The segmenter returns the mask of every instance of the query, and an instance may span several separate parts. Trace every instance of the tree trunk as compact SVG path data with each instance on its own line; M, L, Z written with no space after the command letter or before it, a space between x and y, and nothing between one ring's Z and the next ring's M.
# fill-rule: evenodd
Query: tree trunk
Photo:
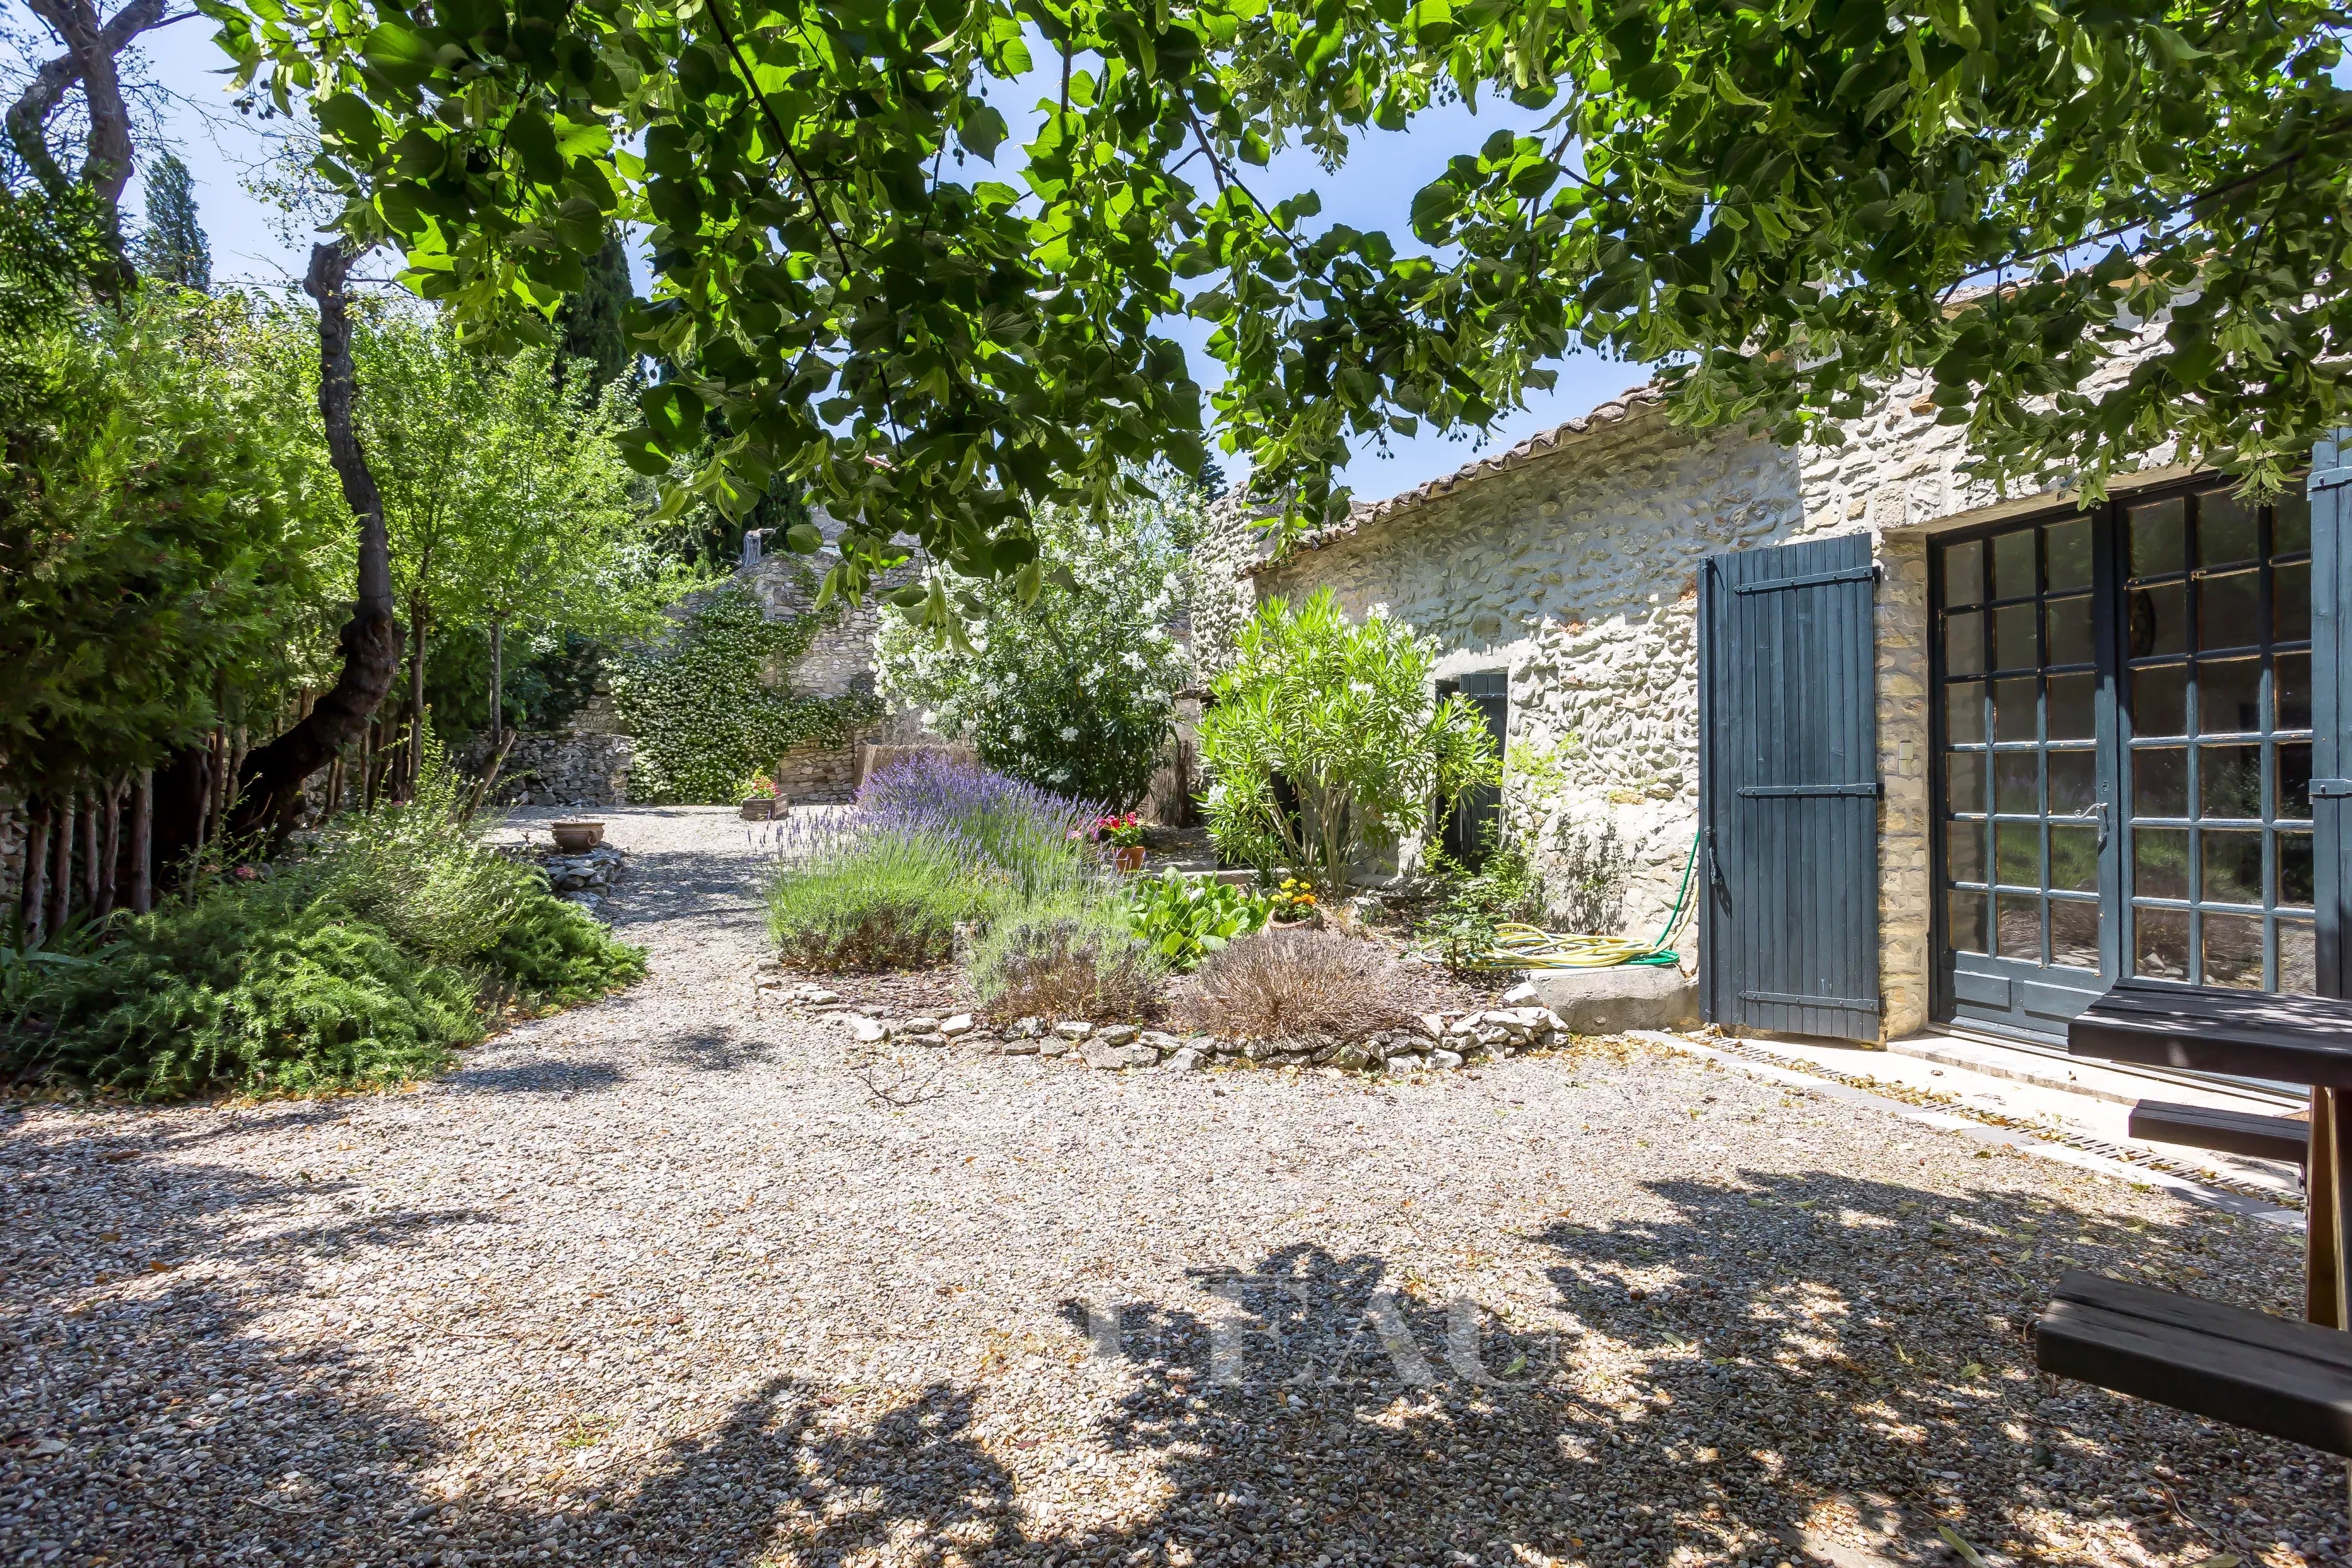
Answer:
M52 836L47 926L52 935L63 933L70 915L73 876L73 850L76 830L76 813L72 795L65 796L57 809L57 823Z
M491 626L491 695L490 739L493 748L503 756L502 672L503 621L494 617Z
M100 853L99 797L96 791L86 791L82 797L80 839L85 907L94 915L99 913L100 873Z
M341 635L344 664L336 682L301 722L245 758L237 831L282 837L299 810L303 784L366 724L390 689L399 667L404 636L396 621L382 499L353 423L354 373L345 284L354 256L341 242L315 245L304 287L318 303L320 368L320 402L330 455L345 499L360 523L355 609Z
M415 642L409 654L407 748L401 760L401 782L394 798L404 800L415 797L420 775L425 710L424 699L425 668L428 633L428 609L420 599L411 598L411 631Z
M218 845L226 835L230 800L229 779L229 742L226 729L216 727L209 742L211 774L209 784L209 810L205 835L207 842Z
M54 811L46 806L36 806L31 812L24 864L21 925L24 941L27 946L38 946L47 931L47 876L48 853Z
M374 766L376 725L372 722L362 727L360 741L358 791L363 812L373 812L375 802L375 781Z
M152 870L153 776L152 768L141 768L135 777L131 796L131 906L135 915L149 914L152 905Z
M117 905L119 894L123 784L110 780L104 791L105 807L100 854L100 876L93 896L93 909L100 917L110 915Z

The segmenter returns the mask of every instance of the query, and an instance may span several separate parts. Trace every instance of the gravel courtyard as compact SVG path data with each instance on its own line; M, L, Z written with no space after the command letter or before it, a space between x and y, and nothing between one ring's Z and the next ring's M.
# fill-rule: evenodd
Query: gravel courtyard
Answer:
M814 1027L755 997L757 854L731 812L650 809L606 813L632 862L611 912L655 956L652 978L619 998L512 1030L437 1082L384 1097L151 1111L22 1105L0 1112L0 1562L143 1564L703 1563L1823 1564L1951 1562L1944 1525L1994 1563L2190 1564L2224 1552L2274 1567L2345 1560L2344 1468L2314 1453L2041 1377L2031 1369L2030 1320L2069 1262L2292 1314L2299 1299L2300 1239L2072 1167L2013 1155L1655 1051L1602 1044L1410 1083L1258 1072L1120 1074L961 1051L853 1064L845 1031Z

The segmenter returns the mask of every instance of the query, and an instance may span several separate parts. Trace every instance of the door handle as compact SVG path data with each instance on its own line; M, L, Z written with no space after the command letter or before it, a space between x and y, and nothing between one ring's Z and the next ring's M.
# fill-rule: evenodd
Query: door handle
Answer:
M2113 822L2113 809L2111 801L2102 799L2095 803L2095 810L2098 823L2097 849L2103 852L2108 846Z

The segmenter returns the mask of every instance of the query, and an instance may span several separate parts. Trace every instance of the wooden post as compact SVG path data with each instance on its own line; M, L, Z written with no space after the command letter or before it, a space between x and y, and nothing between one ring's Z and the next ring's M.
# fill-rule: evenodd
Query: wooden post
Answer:
M131 906L134 914L142 915L152 912L152 768L144 767L136 773L131 788Z
M47 862L53 810L46 806L33 807L26 849L21 905L23 939L28 946L38 946L46 934Z
M63 933L70 915L73 876L73 852L76 827L75 796L64 795L57 808L57 821L52 836L49 874L47 928L52 936Z

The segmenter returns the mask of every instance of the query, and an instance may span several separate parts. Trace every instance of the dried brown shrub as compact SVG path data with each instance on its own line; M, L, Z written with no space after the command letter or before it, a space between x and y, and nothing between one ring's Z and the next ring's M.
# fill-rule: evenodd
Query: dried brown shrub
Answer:
M1049 1019L1118 1020L1148 1015L1154 1003L1161 970L1130 933L1105 919L1068 912L1018 915L999 923L975 951L971 967L974 986L987 1012L1000 1020L1035 1015Z
M1231 1038L1276 1040L1325 1036L1346 1040L1412 1025L1416 989L1387 950L1379 944L1330 930L1276 926L1234 942L1203 960L1182 1008L1192 1027Z

